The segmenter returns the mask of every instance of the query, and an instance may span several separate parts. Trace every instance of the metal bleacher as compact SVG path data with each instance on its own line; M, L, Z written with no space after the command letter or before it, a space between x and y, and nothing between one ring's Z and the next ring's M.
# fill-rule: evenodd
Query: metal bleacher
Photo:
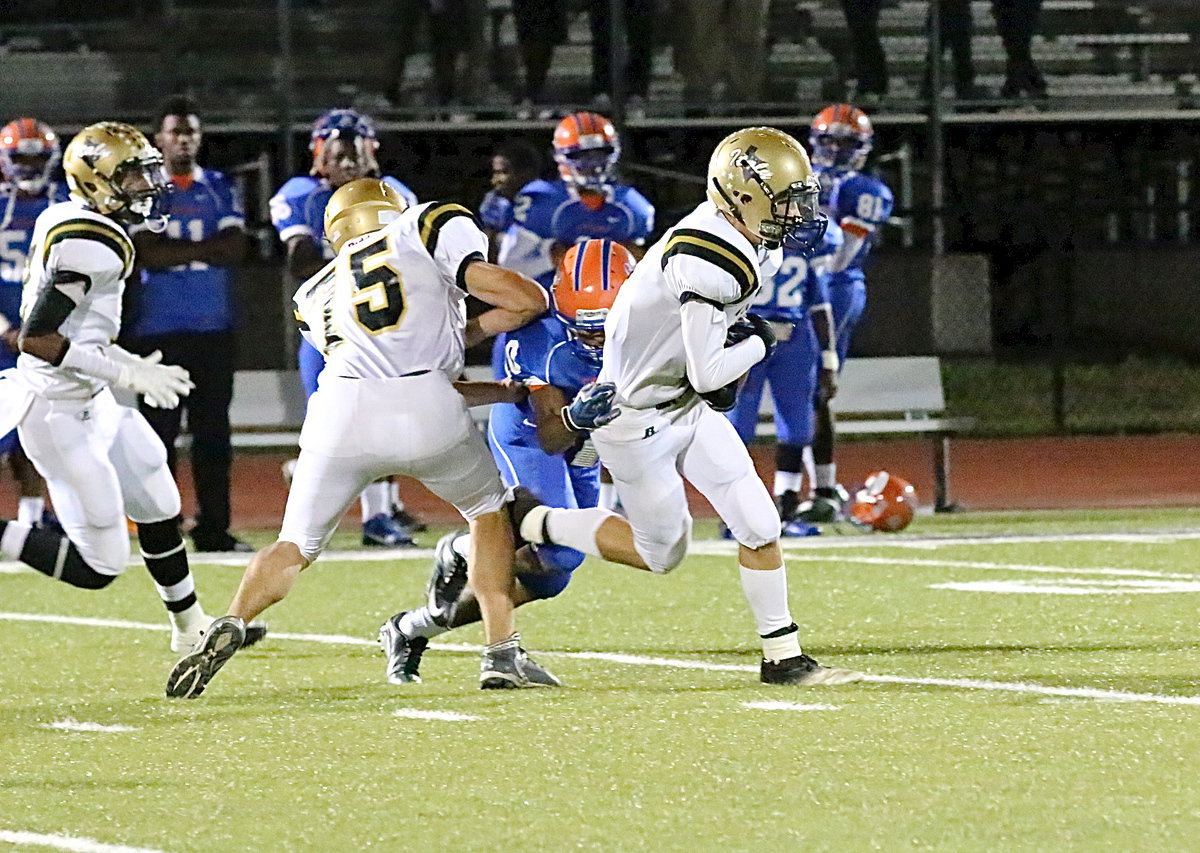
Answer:
M210 112L236 117L274 119L285 87L302 113L335 102L356 102L379 113L397 107L397 116L426 106L431 64L420 43L408 61L401 103L389 102L388 58L396 45L385 3L364 4L347 0L294 0L289 13L291 60L284 61L277 4L242 0L144 2L71 5L70 22L47 24L36 16L16 14L0 19L0 72L8 84L0 92L0 114L35 113L55 122L103 113L146 114L165 93L185 87L202 97ZM1134 102L1143 107L1192 106L1196 98L1200 4L1190 0L1045 0L1032 53L1049 81L1049 108ZM774 0L769 13L767 103L812 105L834 94L854 95L846 86L852 64L839 0ZM916 102L925 68L926 0L895 0L884 5L880 28L892 75L891 97L882 107L903 109ZM486 0L486 33L492 45L494 85L483 92L474 112L510 109L517 68L510 0ZM556 50L547 88L565 104L589 97L590 34L586 16L578 13L569 21L567 42ZM973 47L978 86L994 92L1002 81L1005 58L987 0L971 3L975 29ZM671 114L680 109L681 78L673 71L669 34L655 47L649 113ZM12 6L64 6L37 0L13 0Z

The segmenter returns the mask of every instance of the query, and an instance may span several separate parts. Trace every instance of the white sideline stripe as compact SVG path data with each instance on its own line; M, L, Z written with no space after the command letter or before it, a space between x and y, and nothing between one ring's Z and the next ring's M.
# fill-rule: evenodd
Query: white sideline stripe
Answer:
M77 837L58 834L49 834L4 830L0 830L0 842L19 845L48 847L65 851L75 851L75 853L162 853L164 852L153 848L134 847L120 844L110 844L83 837Z
M485 719L481 716L449 711L423 710L408 708L401 708L393 711L393 716L403 718L423 720L452 721L477 721Z
M998 691L1093 699L1120 702L1137 702L1172 705L1200 706L1200 695L1169 695L1129 692L1096 688L1057 687L1021 682L999 682L987 680L928 678L866 674L862 680L870 682L946 687L970 690ZM610 663L719 672L758 673L758 665L736 664L722 664L617 653L545 651L537 650L539 656L605 661ZM0 613L0 620L35 622L158 631L170 630L168 626L130 621L24 613ZM377 646L375 641L349 636L288 633L270 633L268 638L342 645ZM483 647L469 644L429 644L435 650L478 653Z
M1003 594L1105 595L1200 593L1200 583L1194 582L1163 580L1119 580L1107 581L1088 578L1067 578L1059 582L1037 579L998 581L950 582L929 585L931 589L946 589L969 592L983 592Z
M774 711L821 711L838 710L840 706L821 703L806 704L778 701L753 701L740 703L745 707L750 709Z
M130 732L137 731L137 728L120 724L106 724L76 721L73 717L49 723L40 726L47 729L78 732Z
M1151 570L1127 569L1112 567L1076 567L1050 566L1038 564L1003 563L957 560L916 559L906 556L893 558L861 555L840 555L834 558L811 555L789 554L788 559L794 562L828 562L832 559L842 562L881 565L969 568L991 571L1017 571L1054 574L1090 574L1108 576L1161 579L1200 580L1200 576L1193 574L1170 573Z
M1026 535L974 536L961 537L900 535L832 535L780 540L781 545L787 552L853 549L908 549L929 550L954 546L1083 542L1113 542L1135 544L1171 544L1200 538L1200 532L1179 530L1166 532L1124 533L1094 533ZM353 562L379 562L433 559L434 550L423 548L400 548L387 550L326 551L318 561L317 566L326 561ZM241 554L198 552L189 554L189 560L192 565L246 567L252 554ZM737 543L721 540L701 540L691 543L689 554L715 556L729 556L737 553ZM32 572L33 570L16 561L0 561L0 574ZM141 565L139 561L131 560L129 566Z

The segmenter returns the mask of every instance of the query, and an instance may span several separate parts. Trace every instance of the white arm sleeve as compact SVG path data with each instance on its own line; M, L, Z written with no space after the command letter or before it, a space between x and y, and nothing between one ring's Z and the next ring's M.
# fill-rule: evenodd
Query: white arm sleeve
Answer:
M727 330L727 321L723 311L703 300L689 300L681 306L681 326L689 383L698 393L705 393L719 389L745 374L752 367L766 356L765 344L756 335L727 348L724 346Z

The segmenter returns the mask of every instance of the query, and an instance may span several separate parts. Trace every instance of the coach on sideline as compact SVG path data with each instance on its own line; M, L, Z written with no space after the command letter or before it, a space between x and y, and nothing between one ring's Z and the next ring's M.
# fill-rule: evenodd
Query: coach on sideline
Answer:
M131 295L130 349L142 355L161 349L164 362L186 367L196 387L174 410L155 409L142 403L141 410L166 446L172 472L176 467L175 441L179 434L184 407L192 440L191 457L198 510L191 536L197 551L252 551L249 546L230 535L230 470L232 458L229 412L233 392L236 267L243 259L247 245L242 206L230 181L220 172L199 167L196 161L202 137L196 106L188 97L171 97L160 109L155 141L162 152L173 189L168 204L169 217L165 234L143 229L132 232L141 276Z

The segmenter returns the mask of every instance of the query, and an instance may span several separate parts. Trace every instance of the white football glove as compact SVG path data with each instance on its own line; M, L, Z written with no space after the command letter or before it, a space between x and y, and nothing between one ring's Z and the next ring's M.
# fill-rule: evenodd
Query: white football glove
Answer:
M134 356L129 361L122 360L120 376L116 384L144 396L146 403L154 408L171 409L177 407L181 397L187 396L194 387L187 370L180 366L160 364L162 357L161 351L156 351L143 358Z

